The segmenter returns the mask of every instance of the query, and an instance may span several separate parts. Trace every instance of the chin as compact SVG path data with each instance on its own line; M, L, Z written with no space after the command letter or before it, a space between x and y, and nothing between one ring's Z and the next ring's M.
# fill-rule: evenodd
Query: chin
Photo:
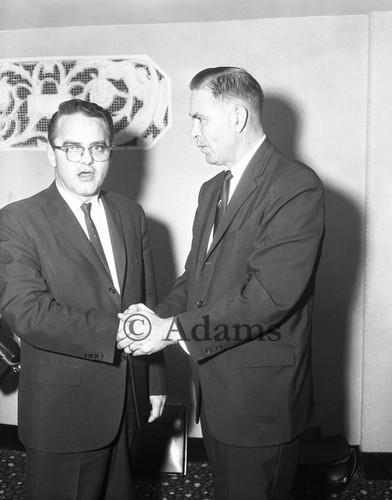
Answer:
M215 162L213 158L209 155L206 155L205 159L208 164L213 164L211 165L215 164Z
M80 186L80 193L87 196L93 196L99 191L99 187L95 185L91 185L84 185Z
M87 191L81 191L79 192L79 196L85 198L91 198L98 194L98 190L92 191L93 190L89 190Z

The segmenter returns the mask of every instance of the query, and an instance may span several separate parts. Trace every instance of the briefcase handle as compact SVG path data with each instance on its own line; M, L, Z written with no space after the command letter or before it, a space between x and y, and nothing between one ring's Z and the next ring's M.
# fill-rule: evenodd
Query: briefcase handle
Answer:
M6 364L9 365L14 372L17 373L20 371L20 357L19 352L12 352L10 348L5 346L1 341L0 343L0 358L3 359Z
M351 447L350 454L350 461L349 461L351 466L349 471L348 474L348 480L352 478L352 477L355 473L357 469L358 463L358 457L357 450L353 447Z

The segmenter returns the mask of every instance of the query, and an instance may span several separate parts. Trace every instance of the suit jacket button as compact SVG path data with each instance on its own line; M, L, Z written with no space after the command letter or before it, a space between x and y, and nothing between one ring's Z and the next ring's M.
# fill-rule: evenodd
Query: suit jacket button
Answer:
M117 292L116 291L113 287L110 287L109 290L109 292L113 294Z
M204 306L204 302L202 300L198 300L196 304L198 308L200 308Z
M205 353L208 354L212 354L212 349L211 348L207 348L206 350L205 348Z
M218 351L222 350L223 347L220 345L218 345L214 348Z

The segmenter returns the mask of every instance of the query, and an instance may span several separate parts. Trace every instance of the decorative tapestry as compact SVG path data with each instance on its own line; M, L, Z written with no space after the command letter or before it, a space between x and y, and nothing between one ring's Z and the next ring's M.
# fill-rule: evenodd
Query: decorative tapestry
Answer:
M0 150L11 149L44 149L47 144L47 129L50 118L61 102L75 98L92 101L109 110L113 118L115 127L114 145L118 148L149 148L168 130L171 121L170 81L167 75L147 56L126 56L122 57L53 58L42 60L0 60Z

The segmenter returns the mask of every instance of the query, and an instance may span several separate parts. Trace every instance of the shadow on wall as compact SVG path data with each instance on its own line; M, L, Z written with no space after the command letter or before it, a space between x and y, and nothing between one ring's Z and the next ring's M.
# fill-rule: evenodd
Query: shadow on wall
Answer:
M326 211L326 230L321 259L316 280L316 290L313 320L313 336L312 341L315 406L315 413L312 425L320 425L324 434L342 433L347 436L356 416L349 414L349 401L353 399L353 395L348 395L350 351L352 345L360 345L360 341L349 336L361 336L361 332L354 332L352 327L354 303L358 296L363 263L364 244L363 227L363 213L348 195L335 187L324 183ZM297 149L297 139L300 131L299 114L282 96L266 96L264 111L264 129L271 140L286 156L302 161ZM310 165L322 177L322 165Z
M350 401L355 400L355 394L349 394L349 370L352 370L352 348L361 345L361 331L354 331L352 323L362 324L359 318L354 317L355 302L361 293L359 289L361 276L363 269L363 215L350 198L340 191L325 185L326 209L326 234L322 257L316 283L316 296L314 312L313 354L315 378L315 420L321 420L330 434L341 432L348 437L354 420L360 417L350 413Z
M140 200L141 192L146 188L144 181L147 157L147 152L143 150L117 150L114 154L110 170L103 189L122 194L136 201ZM166 226L159 221L147 217L155 273L157 285L158 300L163 299L170 290L177 276L175 267L173 245L171 237ZM179 403L187 405L190 418L193 414L193 387L189 364L187 357L180 346L171 346L164 351L168 374L169 388L168 403Z
M103 186L104 190L121 194L133 200L138 201L143 187L146 159L146 150L127 150L115 150L113 154L111 165Z

